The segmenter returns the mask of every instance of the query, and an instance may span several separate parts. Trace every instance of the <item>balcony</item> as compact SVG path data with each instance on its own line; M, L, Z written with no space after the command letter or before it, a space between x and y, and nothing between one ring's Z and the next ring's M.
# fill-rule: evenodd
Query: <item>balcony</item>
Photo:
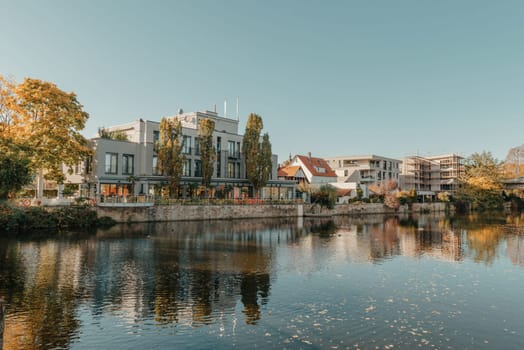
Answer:
M228 150L227 155L228 159L239 159L237 160L241 159L241 153L239 152L229 152Z

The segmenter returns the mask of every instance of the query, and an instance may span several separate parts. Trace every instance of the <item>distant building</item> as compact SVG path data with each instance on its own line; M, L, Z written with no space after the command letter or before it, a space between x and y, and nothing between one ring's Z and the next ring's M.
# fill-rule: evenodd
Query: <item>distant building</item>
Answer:
M291 161L289 165L290 167L294 167L298 166L305 177L305 179L309 185L315 186L319 187L320 185L327 184L331 182L336 182L337 178L336 174L325 160L321 158L312 157L310 153L306 156L302 155L296 155Z
M328 157L325 158L327 162L336 173L338 182L352 182L367 186L372 185L377 185L384 181L392 180L398 183L399 177L401 160L374 155L365 155L363 156L350 156Z
M402 168L399 184L402 190L416 190L419 196L433 196L440 192L447 192L452 194L458 189L460 176L464 173L464 157L454 154L447 154L436 156L427 157L415 156L410 156L403 159Z
M419 196L432 196L439 191L440 185L439 175L440 167L438 162L419 156L410 156L403 159L399 181L399 188L404 191L415 190Z

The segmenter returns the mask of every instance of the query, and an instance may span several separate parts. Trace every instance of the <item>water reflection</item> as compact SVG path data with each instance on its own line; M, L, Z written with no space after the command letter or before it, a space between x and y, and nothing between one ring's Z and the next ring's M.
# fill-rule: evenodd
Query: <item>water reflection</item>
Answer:
M504 254L516 266L524 266L523 221L521 217L484 221L479 218L451 218L443 216L393 217L368 216L364 217L335 217L331 219L292 220L254 220L187 222L129 225L123 225L91 235L67 235L34 241L22 241L4 238L0 240L0 294L8 303L3 349L35 349L68 348L82 337L81 328L90 326L82 323L87 314L95 320L104 318L110 315L139 328L144 321L152 319L157 327L176 325L198 328L236 318L238 308L243 316L242 322L249 326L258 325L264 317L265 307L272 296L272 288L283 269L308 273L333 262L382 264L396 256L434 259L453 262L469 259L475 263L491 264ZM499 248L506 242L506 250Z

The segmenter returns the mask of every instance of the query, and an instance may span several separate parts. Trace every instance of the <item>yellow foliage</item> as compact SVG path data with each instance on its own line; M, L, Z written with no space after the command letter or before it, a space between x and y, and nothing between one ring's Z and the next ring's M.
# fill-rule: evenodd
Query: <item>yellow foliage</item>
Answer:
M23 146L27 151L27 156L31 161L34 169L45 169L59 180L63 175L61 168L63 163L71 167L91 153L86 140L80 133L88 118L88 114L84 112L74 93L67 93L59 89L55 84L35 79L27 78L19 85L0 76L0 133L1 137L17 145Z
M500 185L497 181L496 183L492 178L485 176L480 176L476 177L472 177L467 180L467 182L469 185L482 190L498 190L500 189Z

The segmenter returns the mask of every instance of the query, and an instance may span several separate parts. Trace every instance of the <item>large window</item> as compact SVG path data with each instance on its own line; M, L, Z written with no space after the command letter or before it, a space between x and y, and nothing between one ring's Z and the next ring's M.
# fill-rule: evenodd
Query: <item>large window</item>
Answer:
M182 153L185 154L190 154L191 152L191 136L188 136L184 135L183 138L183 142Z
M201 161L199 160L195 160L195 165L194 176L197 177L201 177L202 175L202 170Z
M108 174L117 174L118 172L118 154L116 153L106 153L105 158L105 173Z
M187 177L191 176L191 161L192 160L188 159L184 161L183 166L183 176L187 176Z
M235 163L233 162L228 162L227 173L228 171L228 178L235 178Z
M154 147L156 147L160 146L160 132L155 130L154 132L153 130L153 143Z
M229 158L237 158L236 155L236 145L234 141L228 141L228 154Z
M200 138L196 137L195 136L194 142L194 146L195 152L194 154L198 156L200 155Z
M160 172L158 166L158 157L157 155L153 155L152 162L152 174L155 175L160 175Z
M124 154L122 160L123 158L122 170L122 174L125 175L133 175L134 173L134 155L126 154Z

